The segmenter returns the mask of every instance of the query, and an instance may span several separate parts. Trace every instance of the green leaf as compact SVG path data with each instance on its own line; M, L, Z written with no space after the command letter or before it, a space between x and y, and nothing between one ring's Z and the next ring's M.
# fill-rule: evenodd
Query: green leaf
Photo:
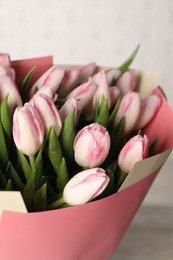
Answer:
M10 161L7 166L6 173L6 177L12 180L13 184L21 191L22 191L24 187L24 183L22 181L20 177L11 163Z
M138 44L138 45L129 57L119 68L119 69L122 73L128 70L129 67L133 61L136 56L140 46L140 44Z
M1 111L0 109L1 115L1 120L4 131L6 141L8 148L9 150L10 148L10 147L12 139L12 121L9 113L8 108L7 102L8 98L9 95L6 95L1 104Z
M74 155L73 146L75 135L74 115L74 110L75 109L72 109L68 116L66 118L64 122L62 130L60 136L60 142L63 154L67 161L72 162Z
M28 90L29 84L33 75L34 71L35 73L36 67L33 67L27 74L21 83L19 87L19 89L23 102L26 102L26 95Z
M26 206L29 212L30 210L34 196L35 190L35 171L32 171L30 175L30 177L27 182L27 183L24 188L22 192L22 195L24 199Z
M62 160L62 153L60 144L57 136L55 132L55 129L52 127L50 132L48 144L48 156L55 170L56 174L58 174L60 165Z
M102 96L101 104L100 105L98 115L96 119L96 122L100 124L105 127L109 126L108 125L109 115L108 100L107 98L104 97L106 96Z
M156 137L150 145L149 147L148 156L149 157L153 156L155 153L156 146L159 138L160 137Z
M48 199L56 195L56 191L55 190L49 182L46 177L47 176L42 176L41 185L46 184L47 186L47 197Z
M47 184L45 184L47 183L43 184L41 188L36 191L34 197L33 201L33 205L32 210L35 211L42 211L46 210L47 198Z
M42 180L43 172L43 159L42 154L43 150L41 149L37 155L35 163L35 181L37 190L39 188L40 188Z
M5 138L4 132L2 124L2 120L0 117L0 158L1 164L5 170L7 163L8 165L9 159L9 157L6 143Z
M5 190L8 191L10 191L14 190L13 187L12 181L9 179L6 186Z
M29 177L30 179L30 174L32 171L32 170L29 163L27 159L23 153L21 151L17 150L19 162L22 167L23 172L27 181L28 181Z
M108 123L108 128L111 129L113 125L113 124L115 121L116 117L120 104L120 98L116 103L114 108L109 118Z
M7 185L7 181L2 171L1 170L0 168L0 188L1 186L4 190Z
M69 180L69 176L67 167L66 163L65 158L62 158L61 165L60 164L59 172L56 179L56 185L58 192L62 192L63 191L65 186Z

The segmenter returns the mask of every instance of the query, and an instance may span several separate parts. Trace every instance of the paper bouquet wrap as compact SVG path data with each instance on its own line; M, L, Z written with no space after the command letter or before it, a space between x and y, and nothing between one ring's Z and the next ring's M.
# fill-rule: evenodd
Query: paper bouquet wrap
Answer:
M158 93L162 99L161 107L153 120L143 131L153 140L157 135L159 137L157 147L156 155L148 158L135 164L132 170L128 175L120 189L117 193L102 199L78 206L67 208L34 213L24 213L8 211L2 211L0 222L0 259L5 260L45 260L49 259L54 260L106 260L114 253L135 214L161 168L170 154L173 146L173 112L159 87L154 89L156 78L156 73L138 72L140 79L138 88L142 96L145 96L153 91ZM29 70L34 66L38 66L37 74L33 77L37 78L52 65L52 60L49 56L48 58L33 59L13 62L13 66L16 71L19 78L23 78Z

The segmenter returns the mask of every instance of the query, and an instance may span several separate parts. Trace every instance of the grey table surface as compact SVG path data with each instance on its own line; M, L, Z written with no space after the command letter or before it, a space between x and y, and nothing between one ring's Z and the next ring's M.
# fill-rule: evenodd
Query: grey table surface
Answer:
M120 244L116 252L109 260L173 260L173 207L168 207L142 206L137 213L129 227Z

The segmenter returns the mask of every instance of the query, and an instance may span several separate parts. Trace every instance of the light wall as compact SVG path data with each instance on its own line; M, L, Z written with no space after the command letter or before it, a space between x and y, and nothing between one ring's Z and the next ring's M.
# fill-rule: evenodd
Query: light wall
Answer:
M156 70L161 72L160 76L159 83L167 94L169 102L173 107L173 26L173 0L65 0L19 0L15 1L11 0L0 0L0 52L10 52L12 59L17 59L54 54L54 63L86 63L91 61L95 61L99 64L103 65L114 66L121 64L138 43L141 43L140 51L136 59L133 64L133 67L147 70ZM173 174L172 170L173 160L172 156L155 183L155 184L144 203L173 204L171 197L173 193L171 182L173 183Z

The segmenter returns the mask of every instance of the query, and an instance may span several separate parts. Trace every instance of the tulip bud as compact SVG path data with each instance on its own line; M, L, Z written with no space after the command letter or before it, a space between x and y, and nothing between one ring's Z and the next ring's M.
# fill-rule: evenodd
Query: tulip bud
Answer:
M109 70L106 72L106 75L107 81L110 87L113 82L114 84L115 79L116 81L117 79L121 74L121 72L118 68L114 68Z
M74 142L74 156L77 163L81 166L91 168L98 166L99 166L103 163L107 156L109 152L110 148L110 137L108 131L102 126L96 123L95 123L88 125L79 131L76 136Z
M78 205L86 203L90 201L102 193L105 188L106 188L109 182L109 178L106 174L105 171L101 168L93 168L78 173L71 179L70 180L66 185L63 192L63 198L66 203L70 205Z
M0 77L3 76L9 76L14 82L15 80L15 72L13 68L6 68L2 66L0 66Z
M137 77L134 71L130 70L129 70L125 72L119 77L119 78L116 83L116 85L120 90L122 96L123 96L129 92L127 91L134 91L134 90L136 86L137 81Z
M144 127L153 119L160 107L161 103L161 97L156 94L152 94L150 95L142 101L142 112L139 121L137 125L137 129L140 129Z
M90 77L95 73L97 66L95 62L91 62L93 63L90 63L86 65L81 68L80 67L79 73L79 77L78 82L81 84L87 82L89 78Z
M142 106L142 102L139 93L135 92L129 91L123 98L120 104L120 106L117 113L115 121L115 125L117 125L120 121L123 116L125 116L125 125L124 134L128 134L129 133L136 128L141 112Z
M79 71L78 71L74 69L66 69L65 72L64 77L62 81L59 89L58 90L58 96L61 98L63 98L67 96L73 89L77 84L77 82L79 75Z
M73 108L75 108L74 115L74 124L76 124L78 117L78 101L74 98L69 98L64 104L59 111L60 116L62 121L63 122Z
M108 106L110 109L110 101L111 103L110 98L111 100L110 95L109 86L107 80L106 75L104 71L102 71L93 76L91 80L98 86L98 88L94 96L94 101L93 99L94 105L94 107L97 102L98 102L99 106L101 104L102 96L104 96L108 101Z
M142 160L146 158L148 154L149 142L148 138L145 134L143 138L141 135L137 135L137 136L132 137L125 145L120 152L118 159L118 164L121 170L125 173L129 173L133 167L135 163Z
M60 133L62 128L62 122L58 111L57 108L52 99L51 99L47 96L45 94L41 94L39 95L34 95L33 98L33 103L34 107L37 111L43 123L45 131L51 127L52 126L53 126L58 137Z
M23 105L22 104L21 96L20 95L16 85L12 79L8 76L6 75L2 75L0 78L0 98L1 102L3 100L5 96L9 94L7 104L8 102L8 106L10 114L12 114L13 110L16 105L19 106Z
M0 66L2 66L6 68L12 67L11 66L11 61L10 56L6 53L0 53Z
M73 90L68 96L68 98L73 97L78 100L79 110L79 111L83 110L83 108L87 106L93 98L94 95L97 89L97 85L91 82L86 82Z
M44 86L49 86L54 94L56 93L61 83L64 76L64 69L60 68L56 66L53 66L43 74L35 83L31 88L30 90L29 97L31 98L36 91Z
M13 135L14 141L18 149L28 156L31 156L36 154L42 145L44 138L44 131L43 127L42 122L36 110L28 103L27 103L22 107L17 107L14 113L13 118Z
M119 87L113 86L109 88L110 98L111 103L111 107L115 106L116 103L120 97L120 90L117 88Z

